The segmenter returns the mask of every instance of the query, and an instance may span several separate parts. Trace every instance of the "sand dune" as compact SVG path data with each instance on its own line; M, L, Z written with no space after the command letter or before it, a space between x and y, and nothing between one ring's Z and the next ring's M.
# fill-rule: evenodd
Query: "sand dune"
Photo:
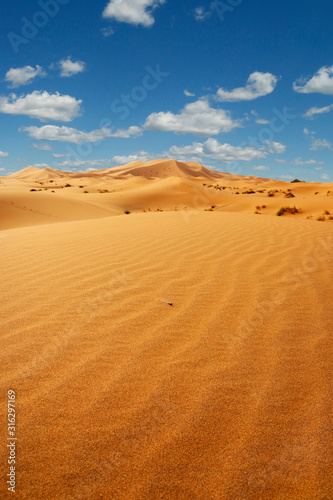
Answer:
M266 196L275 181L240 179L216 181L171 175L152 180L136 175L106 181L94 172L88 185L91 192L83 194L79 185L88 184L87 176L50 178L59 189L30 193L31 185L42 186L28 177L1 178L0 196L7 209L0 234L2 311L0 365L2 394L12 388L17 392L18 486L20 499L212 499L216 500L245 499L331 499L333 488L332 396L333 392L332 320L332 269L333 225L306 219L304 214L276 218L274 210L289 201L281 191L270 197ZM322 214L331 199L328 186L276 184L276 189L291 189L297 195L291 202ZM258 199L267 204L269 217L252 213ZM30 221L20 222L28 211L28 201L46 214L31 214ZM2 446L0 460L2 476L7 475L7 450ZM143 213L145 200L152 206L165 206L168 211ZM257 184L265 193L234 194ZM11 198L26 204L26 212L9 206ZM220 200L217 209L205 210L214 198ZM131 203L132 214L124 215L123 210ZM1 419L6 419L4 403L0 410ZM110 193L97 192L107 185ZM71 187L59 188L70 179Z
M299 208L300 212L296 217L316 220L320 216L331 223L330 215L333 211L333 184L299 183L294 184L251 176L247 177L225 173L215 172L195 163L186 164L173 160L158 160L144 163L134 162L124 166L80 173L30 167L9 176L0 178L0 229L4 229L62 221L83 220L122 214L126 211L135 212L151 211L210 210L212 206L214 211L257 213L263 215L275 215L280 208L286 206ZM285 195L295 196L289 199Z

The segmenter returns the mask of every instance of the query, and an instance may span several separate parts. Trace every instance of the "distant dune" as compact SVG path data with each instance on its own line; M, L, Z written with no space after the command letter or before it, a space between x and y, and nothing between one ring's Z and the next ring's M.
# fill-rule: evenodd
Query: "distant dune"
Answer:
M184 163L173 160L157 160L148 162L133 162L128 165L85 172L67 172L48 168L42 169L30 167L6 177L0 177L0 206L1 212L0 229L10 228L56 222L104 217L123 214L125 210L132 212L171 211L201 211L208 210L234 212L259 213L263 215L275 215L279 209L286 206L299 208L300 212L296 217L313 219L322 218L330 222L330 215L323 212L333 212L333 184L301 183L291 183L252 176L247 177L214 171L196 163Z
M57 170L29 168L0 180L0 282L2 321L0 333L0 387L3 395L13 388L17 395L17 479L20 500L40 499L195 500L293 500L332 499L333 484L333 351L332 347L333 251L333 186L329 184L292 183L214 172L199 165L163 160L83 173L70 173ZM3 479L8 474L6 446L0 447L0 469ZM299 207L300 213L275 216L279 208ZM0 405L0 421L7 421L6 403Z

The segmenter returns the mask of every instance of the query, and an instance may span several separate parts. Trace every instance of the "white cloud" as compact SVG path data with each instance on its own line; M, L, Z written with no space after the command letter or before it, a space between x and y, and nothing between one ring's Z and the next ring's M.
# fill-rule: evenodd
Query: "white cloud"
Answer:
M293 179L293 177L289 175L281 175L280 178L285 180L289 180Z
M278 142L271 141L265 140L264 143L269 152L269 153L276 154L281 154L285 152L286 148L286 146Z
M296 165L306 165L304 164L313 165L317 165L324 164L324 162L323 161L319 162L313 159L308 160L304 161L299 157L292 162Z
M203 21L210 17L211 15L211 11L206 10L205 7L200 6L196 8L195 7L193 15L196 21Z
M82 61L72 61L70 57L67 57L69 58L59 61L59 65L61 69L60 77L70 77L76 74L83 72L86 68L86 64Z
M71 155L68 154L60 154L54 153L51 155L55 158L61 158L66 157Z
M203 143L195 142L192 145L183 147L173 146L168 150L168 154L173 158L175 156L184 161L190 161L185 157L189 156L199 158L209 158L216 161L227 163L234 161L249 161L266 157L268 153L256 149L253 147L243 147L233 146L227 143L223 144L219 143L216 139L211 138Z
M148 27L153 25L155 21L152 15L153 11L160 5L164 4L166 0L110 0L103 12L103 17L106 18L114 19L119 22L121 22Z
M249 101L272 93L278 81L277 77L270 73L253 72L248 78L247 83L244 87L236 88L230 91L225 90L221 88L217 91L216 100L232 102L237 101Z
M129 155L122 155L114 156L112 160L114 164L119 165L124 165L131 162L138 161L145 162L161 158L170 157L165 153L163 153L159 155L151 154L145 151L139 151Z
M304 135L309 135L317 133L313 131L308 130L310 129L304 128L303 131Z
M320 177L320 179L325 180L329 180L330 178L331 177L327 174L321 174Z
M36 69L31 66L27 66L20 68L12 68L6 73L5 80L10 83L9 87L13 88L32 83L32 82L37 76L41 77L45 77L46 73L43 68L36 64Z
M286 163L286 160L282 159L275 159L275 161L279 163L284 164Z
M265 125L270 123L269 120L263 119L257 119L256 122L257 124L261 124Z
M50 165L45 163L35 163L37 164L30 165L28 166L32 166L38 168L46 168L50 167Z
M49 144L45 143L38 144L34 143L33 142L32 147L35 149L44 151L48 151L52 150L52 148Z
M269 171L271 170L270 167L264 166L257 166L252 168L254 169L252 170L263 171Z
M7 169L3 168L0 168L0 171L5 171Z
M170 159L174 159L185 162L191 161L202 162L207 159L224 163L229 163L235 161L249 161L266 157L267 153L256 149L252 147L236 147L229 144L221 144L216 140L212 138L202 143L198 142L194 142L190 145L181 147L177 146L171 146L168 150L158 154L152 154L145 151L139 151L129 155L118 156L114 156L112 160L114 164L122 165L136 161L140 161L144 162L162 158Z
M315 170L319 171L323 169L323 167L315 167Z
M41 127L32 126L20 128L20 131L28 132L30 137L36 140L49 140L79 144L83 142L98 142L110 137L127 138L140 135L142 133L140 127L131 127L126 130L119 129L113 132L107 127L88 132L81 131L74 128L63 126L46 125Z
M184 91L184 95L188 97L194 97L195 95L196 94L192 93L185 89Z
M315 151L326 148L331 150L332 148L332 144L328 141L325 139L316 139L313 137L312 136L311 141L310 150Z
M9 156L9 153L7 152L0 151L0 158L4 158Z
M18 97L14 94L12 94L8 97L0 97L0 112L2 113L16 115L26 115L32 118L36 118L42 121L57 121L68 122L80 115L80 106L83 100L78 100L68 95L60 95L58 91L54 94L50 94L46 91L43 92L35 91L30 94Z
M325 66L321 68L316 74L310 78L301 78L293 83L293 88L296 92L308 94L309 93L319 93L327 95L333 95L333 66Z
M175 114L169 111L165 112L153 113L148 116L143 127L145 130L169 132L170 131L180 134L185 134L190 133L201 137L205 137L218 134L221 132L228 132L234 128L241 126L239 122L231 119L228 112L222 109L217 109L211 108L207 100L203 99L186 105L179 114Z
M320 114L327 113L333 110L333 105L329 105L321 108L315 107L310 108L310 109L302 116L308 118L312 118L316 115Z
M114 34L114 30L110 27L102 27L104 28L100 28L102 29L100 30L103 36L104 37L106 38L112 36Z

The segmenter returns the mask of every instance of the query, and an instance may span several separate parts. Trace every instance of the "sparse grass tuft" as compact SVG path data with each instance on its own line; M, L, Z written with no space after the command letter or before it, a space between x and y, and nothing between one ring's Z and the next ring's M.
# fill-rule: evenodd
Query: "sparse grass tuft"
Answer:
M282 216L285 214L294 214L301 213L301 210L296 208L297 207L283 207L281 208L280 208L276 215L278 216Z
M293 193L289 192L283 197L286 198L294 198L295 196Z

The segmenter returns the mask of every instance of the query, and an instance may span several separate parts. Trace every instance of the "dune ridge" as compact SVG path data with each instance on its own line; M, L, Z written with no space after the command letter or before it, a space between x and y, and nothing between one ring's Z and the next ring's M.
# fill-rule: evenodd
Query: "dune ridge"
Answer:
M32 225L55 223L62 221L94 219L123 214L125 211L134 212L169 211L202 211L206 210L253 213L264 215L275 215L279 209L285 206L298 208L300 212L297 217L315 220L319 218L330 222L333 211L333 184L307 183L291 183L252 176L247 177L214 171L196 163L183 163L178 161L161 159L148 162L133 162L128 165L85 172L68 172L46 168L29 167L9 176L0 178L0 230Z

